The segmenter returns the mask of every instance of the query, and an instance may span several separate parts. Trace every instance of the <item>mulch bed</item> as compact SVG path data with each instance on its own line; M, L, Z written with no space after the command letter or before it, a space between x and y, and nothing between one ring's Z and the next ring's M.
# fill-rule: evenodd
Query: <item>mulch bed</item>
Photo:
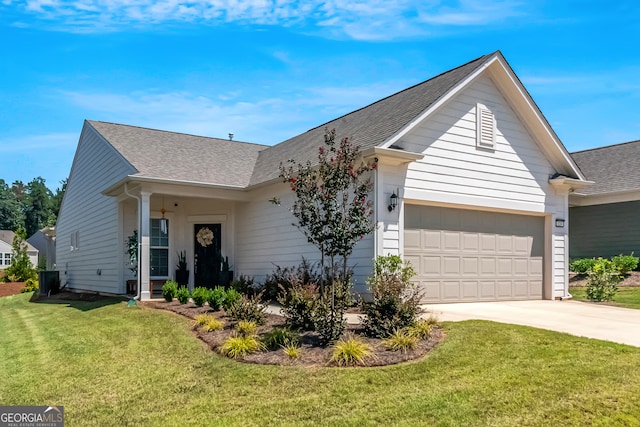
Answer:
M631 271L625 276L624 280L619 283L617 287L640 287L640 271ZM587 275L578 275L574 273L569 273L569 286L586 286Z
M21 293L21 291L25 286L25 282L10 282L8 283L0 282L0 297L10 296Z
M301 357L297 359L291 359L281 350L267 351L251 354L239 360L249 363L277 365L315 367L322 366L336 366L331 361L332 347L321 345L317 332L302 332L300 336ZM404 352L387 350L380 339L369 338L360 335L361 329L360 325L348 325L346 333L355 334L361 340L369 344L375 356L367 360L365 366L380 366L396 364L422 358L444 340L445 335L441 328L435 326L429 339L420 341L415 349ZM208 306L198 307L194 303L182 304L175 300L170 303L162 301L152 301L143 303L146 307L168 310L191 319L200 314L208 314L224 322L225 326L223 330L207 332L194 326L193 333L212 350L219 353L222 345L226 339L232 336L236 322L227 317L223 311L211 312ZM266 323L258 328L258 335L264 334L279 326L284 326L285 322L282 316L268 314Z

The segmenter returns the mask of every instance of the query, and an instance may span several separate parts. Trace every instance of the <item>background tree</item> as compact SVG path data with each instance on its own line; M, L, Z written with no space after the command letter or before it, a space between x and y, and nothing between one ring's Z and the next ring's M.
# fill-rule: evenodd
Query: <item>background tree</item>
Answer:
M4 180L0 179L0 230L7 230L16 231L24 222L24 216L20 205L14 193Z
M25 218L25 227L27 236L30 236L37 231L46 226L50 226L55 224L56 218L52 209L52 203L53 193L46 187L45 180L41 177L37 177L27 184L26 190L26 194L23 201Z
M37 272L30 260L28 255L25 230L20 226L15 232L12 244L12 262L10 266L5 269L5 278L10 280L19 282L26 281L29 279L37 279Z
M65 180L60 181L61 186L56 188L56 190L52 197L51 202L51 208L54 216L57 219L60 209L63 197L66 190L68 179L63 179Z

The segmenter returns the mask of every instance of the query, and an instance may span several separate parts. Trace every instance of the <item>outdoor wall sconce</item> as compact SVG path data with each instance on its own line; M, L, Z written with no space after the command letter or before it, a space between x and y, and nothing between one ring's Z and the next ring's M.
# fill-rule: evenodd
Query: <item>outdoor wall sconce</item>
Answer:
M556 219L555 222L555 226L560 228L564 227L565 221L565 219Z
M394 211L397 206L398 202L398 196L394 191L391 196L390 195L388 210L390 212Z

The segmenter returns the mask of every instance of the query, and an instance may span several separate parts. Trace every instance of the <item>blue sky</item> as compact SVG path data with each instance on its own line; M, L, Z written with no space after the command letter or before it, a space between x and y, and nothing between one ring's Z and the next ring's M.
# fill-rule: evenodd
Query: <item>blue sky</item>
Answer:
M437 1L423 0L367 1L187 0L0 0L0 37L3 55L0 70L0 177L9 183L43 176L52 189L68 175L84 118L225 138L232 131L236 140L273 144L499 48L503 53L570 152L640 138L640 1L522 1L484 0Z

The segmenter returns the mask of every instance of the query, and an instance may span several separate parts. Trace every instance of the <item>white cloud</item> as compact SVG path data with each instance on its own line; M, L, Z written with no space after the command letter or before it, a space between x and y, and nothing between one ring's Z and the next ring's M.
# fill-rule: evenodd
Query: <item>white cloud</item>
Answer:
M217 25L232 23L266 25L281 25L295 28L301 31L339 37L369 40L389 39L428 34L442 26L481 25L502 21L522 13L523 3L505 0L457 0L453 1L417 0L397 0L392 2L379 0L308 0L304 1L264 0L23 0L15 2L10 6L31 17L41 18L34 25L46 24L57 30L80 32L114 31L153 24L191 22L200 24Z

